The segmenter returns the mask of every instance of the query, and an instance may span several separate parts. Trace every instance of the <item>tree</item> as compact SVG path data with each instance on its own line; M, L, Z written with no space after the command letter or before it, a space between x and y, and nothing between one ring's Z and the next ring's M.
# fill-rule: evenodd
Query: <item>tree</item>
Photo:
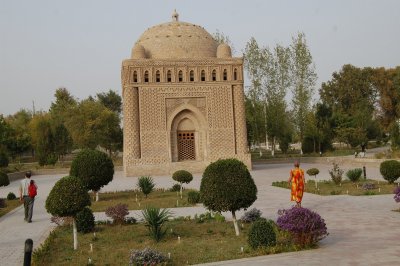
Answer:
M182 198L183 183L190 183L193 179L193 175L189 172L185 170L177 170L179 171L175 171L172 176L172 179L180 183L180 194L182 200Z
M12 158L16 158L18 156L22 155L22 153L28 151L33 148L31 133L29 127L30 122L32 118L32 112L22 109L15 114L7 117L6 120L11 129L10 137L7 144L7 148Z
M244 163L236 159L221 159L208 165L203 174L200 187L200 194L203 204L210 210L217 212L231 211L235 230L237 237L239 234L239 229L236 218L235 212L243 208L247 208L251 206L257 198L257 188L247 168Z
M264 86L266 87L266 104L265 108L266 116L266 129L269 141L271 142L272 151L271 152L274 157L276 141L285 139L284 133L285 121L287 119L286 114L286 106L285 97L290 85L290 50L279 45L277 45L271 55L268 50L270 61L269 66L267 70L268 80Z
M226 44L230 46L232 54L235 54L236 52L236 51L233 44L230 39L229 36L226 35L222 32L221 32L217 29L215 33L212 34L213 39L219 44Z
M364 149L369 137L373 138L380 134L376 129L376 124L374 121L374 116L375 104L377 96L377 91L372 82L373 69L369 68L360 69L351 65L344 65L339 73L335 72L332 75L332 80L322 84L320 91L321 100L324 105L331 108L334 127L336 127L335 134L338 139L355 147L359 145Z
M264 48L260 48L256 40L252 37L246 45L244 56L244 67L250 80L251 84L247 92L247 97L250 101L251 105L248 107L252 107L252 113L254 117L260 111L256 110L261 106L262 120L256 119L253 120L254 124L250 126L253 127L252 131L255 135L253 137L257 146L260 146L260 143L266 140L266 127L265 102L266 94L264 89L261 85L265 84L265 80L267 77L267 73L269 61L269 53L268 49ZM263 134L259 136L259 132L263 132ZM260 156L262 155L261 148L260 150Z
M49 112L51 114L52 118L56 120L60 123L64 123L69 115L70 111L75 107L77 106L77 101L70 93L66 88L58 88L55 93L54 95L56 99L55 102L52 102L51 105Z
M87 190L93 190L96 194L96 200L97 202L99 197L98 192L102 187L106 185L113 180L114 170L114 166L112 160L104 153L98 150L84 149L79 152L72 162L70 170L70 175L75 176L81 179L83 183Z
M308 114L311 106L311 99L317 76L315 72L315 68L312 57L306 42L306 38L304 33L298 33L298 36L292 38L292 44L290 45L291 57L291 67L292 89L293 98L292 99L292 107L294 123L299 137L300 142L303 142L304 135L306 127L305 123L307 114Z
M106 93L99 93L98 92L97 97L100 103L110 110L118 114L118 115L121 113L122 109L122 97L115 92L116 91L110 90Z
M87 206L91 206L90 198L84 185L81 180L77 177L71 176L66 176L57 181L46 200L45 205L47 212L54 216L67 217L73 217L73 230L74 246L74 250L76 250L78 246L77 231L75 219L77 214L81 211Z
M72 140L64 124L60 123L56 125L55 124L54 133L54 151L57 156L59 160L63 162L63 158L72 148Z
M95 101L92 97L81 102L75 107L70 110L70 114L65 123L65 125L72 138L74 144L80 148L89 148L93 149L100 145L105 147L110 153L117 147L121 147L122 145L121 129L119 123L119 119L118 114L110 110L100 103Z
M54 152L54 137L51 126L50 115L45 113L39 113L34 116L30 123L31 132L33 145L34 145L36 154L35 155L38 159L39 165L44 165L52 163L52 160L55 155Z

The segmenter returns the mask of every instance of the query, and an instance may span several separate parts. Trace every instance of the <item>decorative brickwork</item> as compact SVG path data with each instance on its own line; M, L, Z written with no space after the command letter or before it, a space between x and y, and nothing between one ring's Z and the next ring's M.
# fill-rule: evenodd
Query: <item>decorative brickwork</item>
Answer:
M133 48L131 58L123 61L121 71L121 81L123 90L124 136L124 167L126 175L170 174L179 169L184 169L194 172L201 172L210 162L223 158L237 158L251 168L250 155L247 150L243 84L243 58L231 58L230 48L226 44L218 46L211 36L201 27L179 21L176 13L175 21L153 27L144 33Z

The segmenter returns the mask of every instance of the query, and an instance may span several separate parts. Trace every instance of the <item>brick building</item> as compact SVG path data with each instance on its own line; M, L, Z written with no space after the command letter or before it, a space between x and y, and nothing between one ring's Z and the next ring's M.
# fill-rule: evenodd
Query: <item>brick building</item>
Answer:
M232 58L230 47L226 44L218 44L204 28L193 24L179 21L178 15L175 11L170 22L154 26L145 31L133 47L131 57L122 62L121 79L122 79L124 143L124 170L126 175L154 175L169 174L182 168L192 172L201 172L208 164L221 158L237 158L251 168L250 154L248 152L245 119L243 82L243 58Z

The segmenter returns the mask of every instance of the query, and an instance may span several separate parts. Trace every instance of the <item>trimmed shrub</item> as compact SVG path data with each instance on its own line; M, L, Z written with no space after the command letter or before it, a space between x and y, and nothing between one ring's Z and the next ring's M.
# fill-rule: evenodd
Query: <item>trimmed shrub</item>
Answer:
M306 246L313 245L324 238L328 235L327 228L324 219L322 219L320 215L306 208L293 207L293 208L286 210L281 210L278 212L279 216L277 223L280 229L290 232L294 237L295 243L301 246Z
M274 246L276 243L276 234L274 230L274 222L270 220L267 220L263 218L259 218L261 219L256 220L251 226L248 233L248 242L250 246L254 249L264 246L265 247Z
M204 206L215 212L231 211L232 215L233 221L235 227L236 235L239 235L239 228L237 224L235 212L243 208L247 208L251 206L257 198L257 188L251 175L244 163L236 159L222 159L210 164L204 171L200 187L200 196Z
M121 224L125 223L125 215L126 217L129 213L127 204L118 204L114 206L112 206L107 208L105 212L106 216L110 217L113 221L113 224Z
M16 199L16 195L12 192L9 192L7 196L7 200L15 200Z
M385 180L386 180L390 183L394 183L400 176L400 162L399 162L396 160L389 160L382 162L380 166L380 172Z
M9 161L8 156L4 151L0 151L0 167L7 167L9 165Z
M189 191L188 194L188 202L192 204L196 204L200 202L200 192L196 191Z
M76 214L76 222L77 230L78 232L87 233L92 232L95 226L95 218L91 209L87 207L85 207L85 208Z
M52 153L53 154L49 154L46 159L46 164L49 165L54 165L56 164L58 160L58 156L56 154Z
M130 266L141 265L157 265L162 264L168 261L167 257L165 256L161 253L155 250L148 248L146 248L142 250L131 250L130 258L129 260L129 264Z
M193 179L193 177L191 173L185 170L179 170L175 172L174 172L172 176L173 180L174 180L180 183L180 192L181 198L182 200L182 195L183 183L190 183Z
M170 189L171 192L175 192L180 191L181 185L179 184L174 184Z
M172 176L172 179L182 184L183 183L190 183L193 179L193 177L191 173L185 170L179 170L175 172L174 172Z
M255 221L261 218L262 212L259 210L255 208L254 208L250 210L245 212L243 216L241 217L241 221L245 223L250 223Z
M80 178L72 176L67 176L58 180L50 192L46 200L45 206L47 211L54 216L61 216L59 217L71 216L75 217L77 213L87 206L91 205L90 197L85 187Z
M0 187L4 186L8 186L10 184L9 179L7 174L1 171L0 172Z
M102 187L106 185L113 180L114 170L114 165L111 159L104 153L100 151L96 150L88 149L84 149L78 153L72 162L70 170L70 175L75 176L81 178L87 190L99 191Z
M306 173L310 176L315 176L319 174L319 169L315 168L311 168L307 170Z
M137 186L142 192L145 196L147 199L147 195L151 193L153 190L155 186L154 182L153 181L152 177L148 176L142 176L138 178Z
M354 183L354 182L358 182L361 177L362 173L362 169L361 168L357 168L355 169L351 169L346 172L346 175L348 179Z
M333 169L328 171L330 172L329 173L333 182L337 185L341 183L342 181L343 170L339 168L338 164L337 163L333 163Z
M1 198L0 199L0 208L5 208L7 205L5 199Z
M171 216L171 212L167 209L162 209L151 207L147 207L146 209L142 210L142 214L145 222L145 226L148 227L149 233L150 231L150 236L157 242L158 242L164 237L166 233L166 229L162 228L165 222L169 221L168 220Z

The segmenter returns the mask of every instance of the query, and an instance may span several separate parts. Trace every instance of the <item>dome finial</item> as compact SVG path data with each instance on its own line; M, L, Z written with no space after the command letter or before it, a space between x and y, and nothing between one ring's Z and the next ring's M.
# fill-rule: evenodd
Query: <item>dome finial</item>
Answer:
M172 15L172 21L178 21L179 19L178 20L179 16L179 15L176 11L176 9L174 9L174 11Z

